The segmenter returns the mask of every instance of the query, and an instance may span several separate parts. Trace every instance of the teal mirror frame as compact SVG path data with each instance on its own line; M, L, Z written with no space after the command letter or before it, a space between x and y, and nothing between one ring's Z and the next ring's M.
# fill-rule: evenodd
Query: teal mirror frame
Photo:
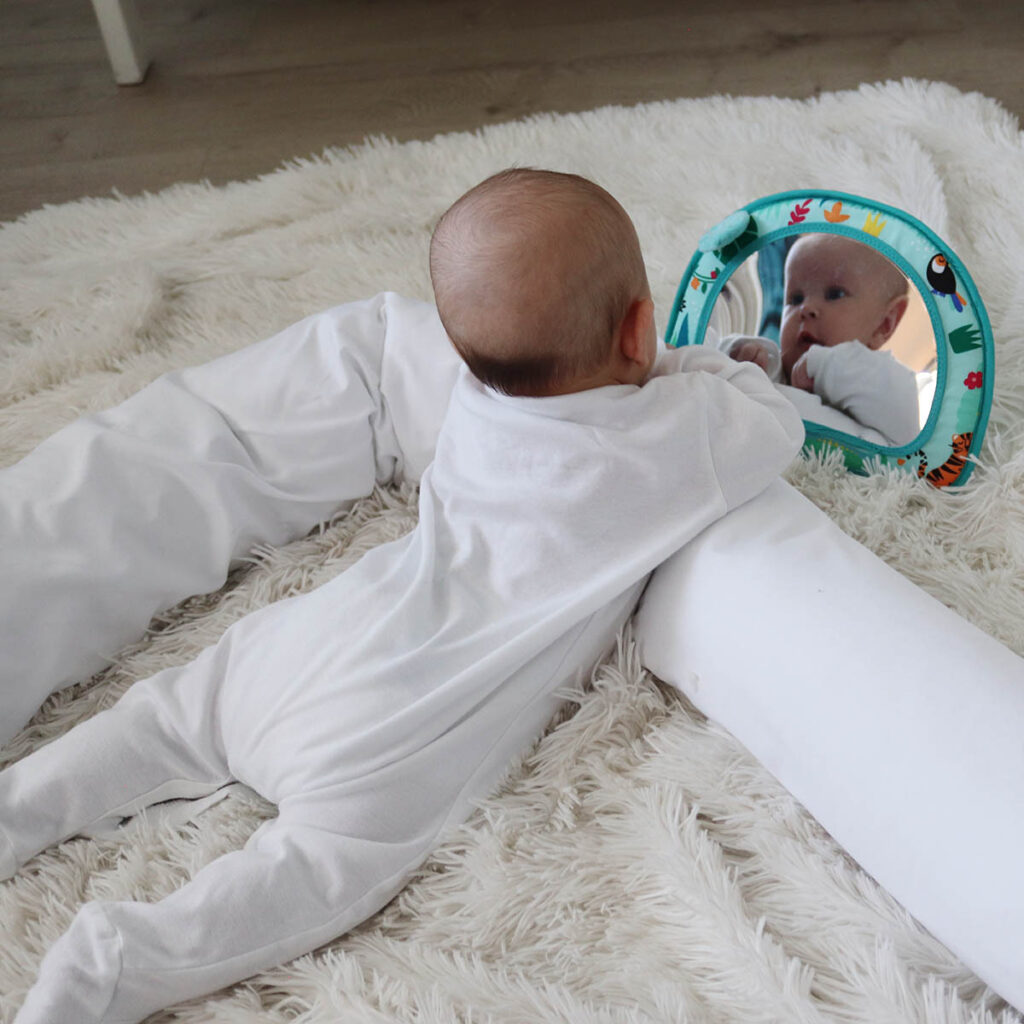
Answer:
M714 304L733 272L752 254L783 237L810 232L838 233L874 247L903 271L923 297L936 340L937 368L935 396L929 416L918 437L903 446L885 448L847 433L806 421L805 450L840 449L849 470L866 474L872 463L896 466L937 486L962 485L972 470L972 457L980 450L991 405L994 365L994 346L988 317L974 282L952 249L924 224L902 211L864 197L833 191L807 190L778 193L756 200L732 214L704 234L682 278L672 306L665 336L668 347L702 344ZM937 255L944 258L948 272L934 289L928 274Z

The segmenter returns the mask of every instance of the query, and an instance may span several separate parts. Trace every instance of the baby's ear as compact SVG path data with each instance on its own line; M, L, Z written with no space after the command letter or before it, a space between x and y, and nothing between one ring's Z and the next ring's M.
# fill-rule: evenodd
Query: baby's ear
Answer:
M654 304L652 299L648 297L635 300L628 309L620 327L619 336L619 345L622 355L631 362L645 364L647 359L647 340L654 327Z
M909 304L909 296L901 295L891 300L881 321L875 333L874 344L870 347L877 348L889 339L899 324Z

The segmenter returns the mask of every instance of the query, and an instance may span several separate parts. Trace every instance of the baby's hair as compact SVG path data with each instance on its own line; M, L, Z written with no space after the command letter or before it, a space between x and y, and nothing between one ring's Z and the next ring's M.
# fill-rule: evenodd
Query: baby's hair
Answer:
M865 243L858 243L871 250L878 264L880 279L884 281L886 286L885 290L887 301L907 295L910 289L910 282L908 276L886 257L881 253Z
M904 272L891 263L893 289L890 298L894 298L908 295L910 292L910 282L909 278Z
M451 341L474 375L488 386L511 395L543 395L596 370L608 359L613 335L634 301L649 292L637 234L627 214L611 195L591 181L573 174L521 168L500 171L466 193L440 218L430 242L430 272L439 314Z

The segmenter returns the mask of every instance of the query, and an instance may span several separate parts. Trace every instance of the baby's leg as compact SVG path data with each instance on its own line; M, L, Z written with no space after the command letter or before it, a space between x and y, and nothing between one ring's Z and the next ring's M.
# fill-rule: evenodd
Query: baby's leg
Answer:
M221 672L219 648L210 648L186 667L168 669L135 685L114 707L101 713L0 772L0 879L8 878L31 857L55 843L99 825L115 824L122 818L161 800L206 795L231 780L220 741L216 699L217 682Z
M243 849L219 858L200 871L189 884L157 903L106 902L86 904L44 959L38 979L16 1018L16 1024L53 1024L57 1022L130 1024L165 1006L213 991L312 950L344 932L374 912L398 891L411 869L426 855L425 842L414 838L404 844L336 831L332 817L291 808L284 802L279 817L258 830Z
M211 591L222 585L232 563L258 543L280 544L294 539L405 468L391 413L381 394L381 362L384 345L403 354L415 343L421 360L438 350L443 363L451 348L431 306L383 295L309 318L274 337L197 368L169 373L114 409L74 421L0 476L0 745L20 729L50 692L102 669L123 645L138 638L154 614L193 594ZM420 404L443 410L451 381L439 378L421 388ZM404 424L403 435L421 423Z
M492 789L510 762L536 738L560 702L554 693L577 680L609 646L638 598L640 585L538 654L479 707L421 748L364 772L351 772L328 756L322 766L326 779L281 801L279 818L259 829L243 850L215 860L180 890L156 904L105 902L86 905L48 955L15 1024L64 1021L130 1024L169 1004L216 990L323 945L370 916L393 897L450 826L466 817L473 803ZM194 720L216 719L217 707L195 709ZM303 755L300 736L294 755L300 766Z

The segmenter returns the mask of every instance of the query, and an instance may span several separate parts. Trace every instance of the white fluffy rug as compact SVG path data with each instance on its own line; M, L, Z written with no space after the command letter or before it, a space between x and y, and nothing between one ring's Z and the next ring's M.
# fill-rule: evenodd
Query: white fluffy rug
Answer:
M535 119L403 146L382 140L290 165L258 181L227 186L183 185L150 197L85 201L38 211L0 230L0 461L11 462L79 412L114 404L166 369L207 359L264 336L307 313L387 288L427 297L426 244L433 221L458 194L490 172L513 163L572 170L597 179L618 196L637 221L662 317L699 234L747 200L784 189L818 187L863 194L911 211L947 239L972 271L989 310L997 343L995 402L981 464L961 493L937 492L909 477L848 478L830 465L797 464L790 478L853 536L968 618L1024 655L1024 205L1024 148L1016 122L989 99L908 80L803 101L710 98ZM472 820L438 852L397 900L359 930L310 956L154 1020L192 1022L684 1022L976 1022L1018 1020L861 871L736 742L641 670L626 636L592 683ZM233 796L184 827L148 824L116 841L75 840L37 859L37 869L0 886L0 1020L11 1021L45 951L84 899L158 899L218 854L240 846L271 807ZM52 701L0 758L7 762L111 701L133 680L194 655L237 617L296 588L311 588L415 521L413 494L382 492L314 536L260 556L221 591L176 608L107 672ZM985 828L964 808L949 808L961 827Z

